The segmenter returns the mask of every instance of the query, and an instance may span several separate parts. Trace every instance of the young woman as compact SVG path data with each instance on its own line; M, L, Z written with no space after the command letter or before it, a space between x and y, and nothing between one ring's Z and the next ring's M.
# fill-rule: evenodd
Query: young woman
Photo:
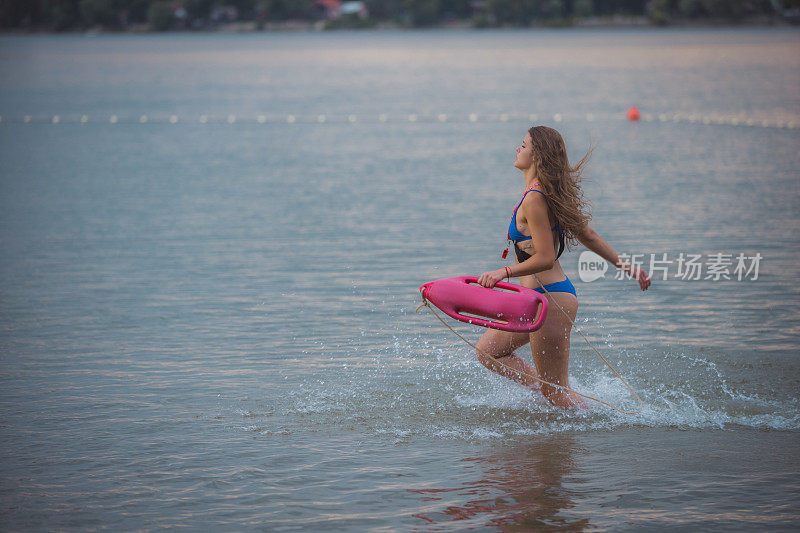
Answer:
M580 397L560 387L544 384L525 375L536 376L555 384L568 387L568 368L571 327L577 313L578 301L574 286L564 273L558 260L565 245L579 242L638 281L641 290L647 290L651 282L645 271L620 260L616 252L595 232L588 226L589 217L579 184L582 170L589 158L591 150L574 166L569 165L564 141L556 130L543 126L530 128L517 152L514 166L523 172L525 191L511 218L508 235L514 246L516 265L482 274L478 282L489 289L505 278L519 277L519 283L546 295L550 304L548 315L542 327L534 333L516 333L488 329L478 342L478 358L483 365L495 372L533 389L539 389L551 404L563 407L586 406ZM516 349L530 342L535 369L513 353ZM484 354L500 359L505 366L499 365ZM540 282L547 291L542 290Z

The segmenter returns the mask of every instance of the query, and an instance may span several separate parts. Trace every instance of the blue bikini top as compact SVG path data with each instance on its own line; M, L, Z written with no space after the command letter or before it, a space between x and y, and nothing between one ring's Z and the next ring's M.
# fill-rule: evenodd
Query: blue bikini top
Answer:
M522 234L517 230L516 221L516 216L518 208L520 207L525 197L529 192L534 191L539 193L545 196L543 192L533 188L526 191L514 211L509 225L508 234L508 238L515 243L526 240L529 240L533 237ZM563 233L558 223L551 228L552 231L558 230L559 234Z

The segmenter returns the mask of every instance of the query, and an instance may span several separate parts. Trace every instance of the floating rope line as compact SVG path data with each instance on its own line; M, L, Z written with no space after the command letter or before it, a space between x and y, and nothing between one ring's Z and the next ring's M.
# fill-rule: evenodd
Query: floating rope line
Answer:
M466 115L441 113L353 114L319 114L315 115L263 114L251 115L221 114L202 114L198 116L158 115L99 115L91 116L87 114L0 116L0 124L30 123L73 124L190 124L194 123L207 124L318 124L397 123L503 123L515 121L532 122L541 121L559 123L570 121L597 122L602 121L626 121L626 116L616 113L554 114L543 115L512 113L471 113ZM691 113L643 113L640 118L641 122L681 123L786 129L800 129L800 117L792 116L775 119L760 119L745 116L743 112L735 115L702 115Z
M437 318L443 324L462 340L483 355L512 373L520 376L524 376L559 389L568 391L584 398L598 402L622 414L629 415L640 413L643 409L643 403L641 399L631 386L627 382L595 347L575 324L566 312L554 298L550 299L567 318L574 327L581 335L585 341L635 397L639 404L638 410L630 411L625 411L606 401L576 391L570 387L550 382L541 378L513 368L503 363L498 359L480 349L474 344L465 338L444 321L424 297L422 295L423 303L415 309L415 314L423 307L427 307ZM534 273L534 278L547 295L551 295Z

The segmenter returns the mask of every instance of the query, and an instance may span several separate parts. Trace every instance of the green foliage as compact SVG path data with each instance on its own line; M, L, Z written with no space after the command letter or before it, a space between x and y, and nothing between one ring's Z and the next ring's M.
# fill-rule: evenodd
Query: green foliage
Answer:
M553 18L558 19L563 18L566 14L566 6L564 0L543 0L540 4L541 12L545 18Z
M539 0L488 0L488 9L493 15L498 24L503 25L525 26L530 25L538 13L539 4Z
M401 18L404 12L404 0L366 0L365 3L369 11L371 17L384 20L393 20Z
M440 21L440 13L441 5L440 0L405 0L404 4L405 10L409 18L412 25L416 27L423 27L433 25Z
M75 2L59 2L47 6L47 11L45 16L50 22L52 28L57 31L62 31L76 26L82 23L78 7Z
M440 11L442 15L446 17L469 18L472 10L470 0L440 0Z
M335 19L326 21L324 25L324 30L345 29L367 29L375 27L375 21L368 17L363 19L357 15L352 14L348 14Z
M183 5L187 12L187 18L190 20L203 19L207 18L212 9L216 5L216 0L184 0Z
M770 12L771 6L767 3L750 0L680 0L678 3L678 11L682 17L693 18L707 17L729 19L737 19L741 18L749 13L762 12Z
M79 9L82 20L86 26L101 26L111 28L119 27L119 21L118 17L119 7L115 1L111 0L80 0Z
M489 28L495 25L495 21L489 17L483 14L477 16L472 18L472 27L476 29L484 29Z
M294 19L301 19L306 18L310 15L312 1L308 0L262 0L260 8L264 9L264 14L268 20L277 21L284 21Z
M653 24L660 26L665 26L671 21L670 10L671 12L669 0L654 0L649 6L649 17Z
M577 17L591 17L594 13L594 4L593 0L576 0L573 4L573 14Z
M703 8L701 0L680 0L678 5L679 11L682 16L690 17L694 17L703 14Z
M701 0L703 7L707 14L714 17L735 18L741 18L746 12L747 6L750 2L747 0Z
M160 0L150 4L147 15L150 28L155 31L165 31L171 28L173 20L173 11L172 2L168 0Z

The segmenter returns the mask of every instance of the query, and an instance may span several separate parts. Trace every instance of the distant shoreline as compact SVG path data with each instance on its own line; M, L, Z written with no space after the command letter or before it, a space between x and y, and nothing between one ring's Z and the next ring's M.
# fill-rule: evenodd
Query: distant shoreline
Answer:
M459 20L441 24L423 27L411 27L389 22L379 22L367 27L332 27L326 24L329 21L317 21L295 20L266 23L251 21L233 22L200 29L176 29L164 31L153 30L146 24L132 25L125 29L109 29L100 27L59 31L50 30L45 28L0 28L0 35L39 35L110 34L194 34L217 33L282 33L305 32L369 31L399 31L472 30L477 31L520 30L600 29L649 28L656 29L679 28L790 28L799 26L777 16L761 16L733 21L729 19L673 19L667 24L660 25L653 22L650 18L642 16L617 16L601 17L552 22L527 26L499 26L477 27L472 20Z

